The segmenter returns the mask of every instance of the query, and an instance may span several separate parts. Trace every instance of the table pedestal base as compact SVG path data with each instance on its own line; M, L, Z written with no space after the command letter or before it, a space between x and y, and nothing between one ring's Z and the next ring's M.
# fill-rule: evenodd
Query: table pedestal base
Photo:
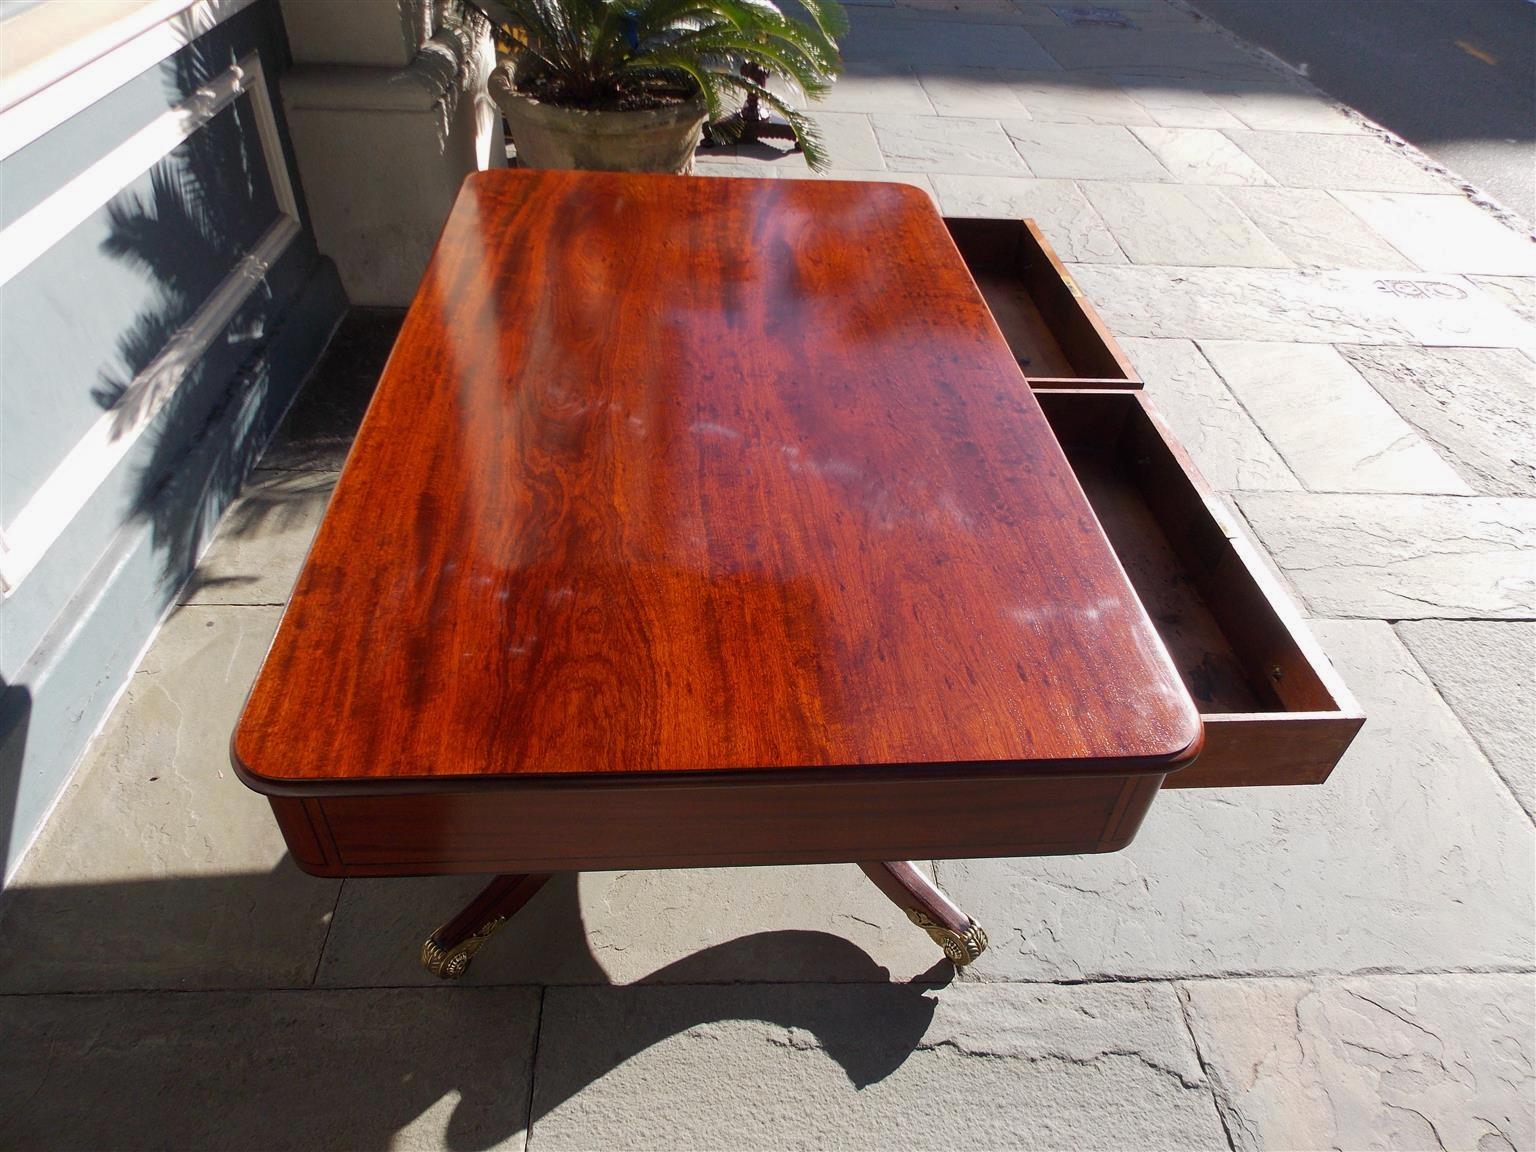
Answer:
M550 880L550 874L515 874L498 876L455 916L436 930L422 946L422 964L433 974L443 979L456 979L463 975L479 948ZM933 939L957 968L970 964L987 948L987 938L983 928L951 901L910 862L866 862L859 865L872 882Z

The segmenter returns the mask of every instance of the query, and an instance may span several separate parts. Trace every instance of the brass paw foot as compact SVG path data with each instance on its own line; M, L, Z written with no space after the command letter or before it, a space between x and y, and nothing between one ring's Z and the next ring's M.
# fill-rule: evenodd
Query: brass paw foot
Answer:
M975 920L969 920L969 925L965 932L957 933L936 923L922 911L915 909L906 909L907 916L914 924L925 931L941 948L946 956L957 968L969 965L985 951L988 943L985 931Z
M506 921L507 917L501 916L488 921L457 945L446 947L440 942L435 934L427 939L422 947L421 958L423 965L434 975L446 980L457 979L463 975L475 954L490 936Z

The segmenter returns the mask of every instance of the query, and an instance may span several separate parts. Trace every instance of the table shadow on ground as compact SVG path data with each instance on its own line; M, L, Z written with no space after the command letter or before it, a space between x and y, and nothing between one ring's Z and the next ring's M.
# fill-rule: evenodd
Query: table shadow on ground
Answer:
M389 1146L429 1135L455 1149L496 1147L636 1055L689 1029L744 1018L811 1035L857 1091L890 1075L915 1051L954 971L943 961L909 984L888 984L889 973L861 948L828 932L793 930L752 933L693 952L628 986L612 986L588 947L574 876L558 877L539 894L541 947L567 950L570 976L585 968L590 1037L581 1065L540 1086L535 1112L530 1099L544 997L574 991L523 984L311 988L325 931L312 901L302 926L284 923L304 885L334 893L328 882L300 876L286 858L273 873L12 888L0 903L0 1048L0 1148ZM739 975L798 963L809 951L841 977L838 985L744 981ZM731 994L691 996L678 985L731 984ZM519 931L515 917L502 934Z

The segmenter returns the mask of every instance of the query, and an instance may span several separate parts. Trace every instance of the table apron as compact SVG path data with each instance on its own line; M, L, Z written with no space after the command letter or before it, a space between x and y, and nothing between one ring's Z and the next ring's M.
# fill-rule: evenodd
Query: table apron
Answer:
M323 877L700 867L1092 853L1119 850L1131 841L1164 777L1157 774L1071 778L1009 777L814 784L759 783L689 787L616 786L581 790L517 789L465 792L268 797L295 860L303 870Z

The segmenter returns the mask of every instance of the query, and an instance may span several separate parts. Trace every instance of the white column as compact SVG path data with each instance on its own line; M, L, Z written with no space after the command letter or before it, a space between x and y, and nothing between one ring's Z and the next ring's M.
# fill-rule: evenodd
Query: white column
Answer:
M301 179L320 249L334 260L353 304L399 306L409 302L463 178L469 173L506 162L500 118L484 87L495 57L484 20L471 17L455 0L281 0L295 65L280 82Z

